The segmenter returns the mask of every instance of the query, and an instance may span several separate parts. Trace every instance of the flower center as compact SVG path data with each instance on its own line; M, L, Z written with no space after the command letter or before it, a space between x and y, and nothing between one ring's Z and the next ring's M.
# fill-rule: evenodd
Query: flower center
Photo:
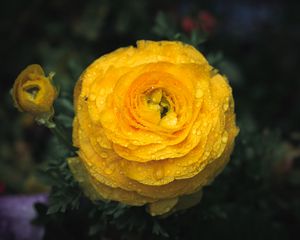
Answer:
M40 90L40 87L36 85L31 85L33 86L28 86L24 88L25 92L34 100L37 96Z
M147 103L150 109L158 110L160 113L160 118L163 118L167 114L170 109L170 105L168 101L164 95L165 95L162 89L159 88L159 89L152 90L148 96L147 94Z
M155 122L155 123L164 127L171 127L176 125L177 123L177 115L174 111L174 109L170 106L172 105L170 102L170 97L168 97L166 92L161 88L158 88L151 91L147 94L146 95L147 105L148 109L152 112L151 122Z

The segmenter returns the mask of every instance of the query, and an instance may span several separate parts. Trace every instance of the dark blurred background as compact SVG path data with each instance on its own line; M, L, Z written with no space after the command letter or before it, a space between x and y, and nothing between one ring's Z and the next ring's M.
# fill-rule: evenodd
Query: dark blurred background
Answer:
M0 119L0 198L9 195L36 193L47 191L47 187L43 185L32 174L37 166L45 161L45 153L49 147L49 130L35 124L32 118L18 113L13 106L9 92L18 73L29 64L40 63L47 72L56 71L55 81L61 86L60 95L71 98L71 91L81 72L92 61L102 55L122 46L133 45L139 39L159 40L168 37L155 29L159 16L163 13L173 31L184 33L188 38L194 30L198 30L207 37L207 41L200 45L201 49L221 72L227 75L232 86L235 99L237 118L241 128L242 138L244 128L255 128L257 135L272 131L280 134L280 148L284 147L287 151L276 169L285 176L293 176L293 188L284 181L282 188L287 192L281 203L286 211L281 212L275 217L280 219L278 226L284 230L283 239L298 239L299 218L293 215L299 206L289 208L292 200L299 201L300 165L300 80L298 71L300 59L300 2L289 0L205 0L201 1L157 0L146 1L138 0L92 0L88 1L54 0L12 0L0 2L0 54L1 58ZM268 144L278 144L270 136ZM254 161L261 161L260 157L256 158L249 153ZM278 189L271 191L280 194ZM223 236L234 237L227 233ZM255 144L251 151L256 151ZM245 187L241 185L238 189Z

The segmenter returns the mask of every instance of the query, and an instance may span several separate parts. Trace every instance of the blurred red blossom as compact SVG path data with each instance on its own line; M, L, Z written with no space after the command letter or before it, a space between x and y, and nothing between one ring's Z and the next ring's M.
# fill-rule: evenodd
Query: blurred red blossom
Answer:
M196 29L197 28L198 28L197 24L198 25L191 17L187 16L185 16L182 21L182 29L186 32L190 32Z
M215 29L217 25L217 20L214 15L210 12L206 10L201 10L203 11L199 11L198 16L199 22L200 20L200 25L203 31L207 32L208 33L212 33Z
M182 28L185 32L189 33L194 30L199 29L207 33L211 33L215 31L217 24L217 20L214 15L210 12L206 10L203 10L199 11L197 18L193 18L189 16L184 16L181 23Z

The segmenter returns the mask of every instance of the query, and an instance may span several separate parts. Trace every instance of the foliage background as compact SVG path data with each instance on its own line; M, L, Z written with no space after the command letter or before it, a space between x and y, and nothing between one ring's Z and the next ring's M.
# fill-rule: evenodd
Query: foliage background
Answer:
M39 175L55 186L50 199L53 214L46 216L47 206L39 203L36 207L39 213L35 223L43 226L45 239L159 239L169 235L169 239L298 239L300 223L300 111L299 47L300 39L299 2L290 0L246 1L222 0L185 1L173 0L160 1L110 0L71 1L67 0L11 0L0 2L0 54L1 58L0 117L0 197L7 195L30 194L48 191L48 187L36 175L36 169L50 161L45 173ZM58 151L56 140L52 138L49 130L35 124L31 118L17 112L13 107L9 92L18 73L28 64L39 63L47 70L56 72L55 80L61 88L61 97L57 102L58 118L67 128L71 126L72 114L72 89L81 72L92 60L119 47L134 44L137 39L170 39L177 38L194 43L200 42L205 34L207 41L198 46L213 64L229 77L234 92L238 122L241 131L232 160L226 169L204 193L203 201L197 207L164 219L150 219L143 209L131 208L114 203L100 204L95 207L82 197L61 159L68 154L62 149ZM191 28L196 29L198 34L191 34ZM55 174L58 167L62 174Z

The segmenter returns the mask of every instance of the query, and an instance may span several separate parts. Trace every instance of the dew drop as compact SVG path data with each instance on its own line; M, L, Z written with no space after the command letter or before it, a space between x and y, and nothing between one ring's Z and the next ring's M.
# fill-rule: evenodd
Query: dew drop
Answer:
M159 170L156 170L155 174L155 178L158 180L163 178L164 176L164 171L161 169L157 169Z
M89 162L87 162L88 167L89 166L91 166L93 165Z
M100 162L100 163L102 167L106 167L106 163L103 161Z
M226 143L228 138L226 135L224 136L223 136L221 140L222 140L222 143Z
M195 95L196 98L201 98L203 95L203 93L201 89L197 89Z
M223 110L226 111L228 110L229 104L227 103L226 102L223 106Z
M112 174L113 170L112 172L112 169L108 168L105 168L104 172L109 175Z

